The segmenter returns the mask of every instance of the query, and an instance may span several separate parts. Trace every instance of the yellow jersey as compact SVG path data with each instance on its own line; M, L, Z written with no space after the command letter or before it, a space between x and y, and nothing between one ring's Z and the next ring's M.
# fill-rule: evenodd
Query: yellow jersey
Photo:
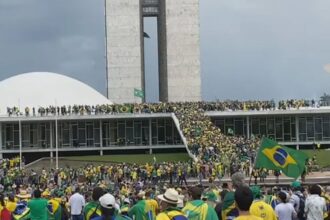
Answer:
M173 210L174 211L167 212L163 212L159 214L156 216L156 220L170 220L174 218L174 217L179 215L183 215L183 213L179 211Z
M257 217L253 215L245 215L243 216L239 216L236 218L234 219L237 220L262 220L262 218Z
M152 199L148 199L147 201L146 199L146 202L149 207L151 207L151 209L154 217L155 216L156 216L157 213L159 208L158 206L158 202L156 200Z
M274 210L270 205L265 202L261 200L256 200L258 201L254 201L250 207L250 214L255 216L259 217L264 220L275 220L277 219L276 214Z

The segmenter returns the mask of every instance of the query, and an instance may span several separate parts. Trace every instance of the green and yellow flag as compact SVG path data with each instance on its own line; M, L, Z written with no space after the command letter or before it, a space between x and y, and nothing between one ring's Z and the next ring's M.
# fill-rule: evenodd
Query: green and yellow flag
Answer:
M281 170L286 176L290 177L297 178L304 172L305 168L305 164L308 157L306 154L301 151L296 150L285 147L280 145L276 142L272 140L267 138L263 138L262 142L257 155L256 162L256 168L265 168L271 170Z
M134 88L134 96L137 97L144 98L144 91L141 89Z

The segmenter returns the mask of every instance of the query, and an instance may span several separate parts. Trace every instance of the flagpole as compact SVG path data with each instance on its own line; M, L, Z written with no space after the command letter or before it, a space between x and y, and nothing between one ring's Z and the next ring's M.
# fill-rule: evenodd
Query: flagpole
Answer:
M22 133L21 128L22 130L21 121L20 119L19 121L19 153L20 165L20 169L22 169Z
M59 163L58 158L58 122L57 117L56 115L55 122L55 141L56 155L55 154L56 160L56 169L57 169L59 168L58 161Z

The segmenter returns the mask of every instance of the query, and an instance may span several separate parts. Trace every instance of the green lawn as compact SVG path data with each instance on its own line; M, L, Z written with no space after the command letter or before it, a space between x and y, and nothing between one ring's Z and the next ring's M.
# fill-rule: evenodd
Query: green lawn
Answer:
M330 150L319 150L321 151L315 150L316 151L310 150L303 150L301 151L305 152L311 159L316 153L317 163L320 167L330 167Z
M65 160L73 161L94 162L120 162L131 163L144 164L148 162L149 163L153 162L154 155L155 157L157 162L161 162L168 161L166 162L177 161L187 161L190 159L187 153L168 153L164 154L150 154L152 155L147 154L117 155L92 156L80 156L64 157Z

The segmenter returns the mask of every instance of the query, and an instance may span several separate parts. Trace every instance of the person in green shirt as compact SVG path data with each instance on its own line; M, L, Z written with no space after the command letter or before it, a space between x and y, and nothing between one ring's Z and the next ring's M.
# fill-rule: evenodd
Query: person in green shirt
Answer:
M48 215L47 214L47 207L48 203L46 199L42 199L41 197L41 193L39 189L36 189L34 192L34 198L32 199L28 202L28 206L30 209L30 220L47 220Z

